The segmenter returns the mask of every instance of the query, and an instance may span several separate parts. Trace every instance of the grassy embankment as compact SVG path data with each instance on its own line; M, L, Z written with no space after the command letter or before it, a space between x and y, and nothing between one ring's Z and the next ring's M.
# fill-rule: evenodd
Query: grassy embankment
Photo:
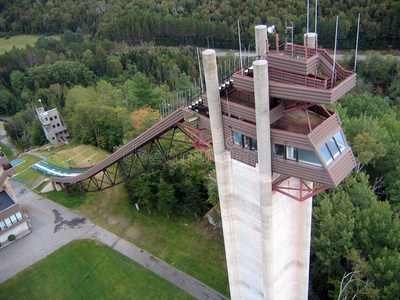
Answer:
M7 157L9 161L13 160L15 158L13 153L11 149L7 146L4 144L0 142L0 146L1 150Z
M191 296L150 271L133 262L124 256L108 247L91 240L73 242L61 248L33 266L25 270L1 285L0 292L0 299L192 299Z
M229 296L229 289L222 236L220 230L215 230L204 221L197 221L191 216L173 216L167 220L165 216L153 212L150 214L146 211L137 212L131 203L123 184L117 186L104 191L72 196L68 196L62 192L52 192L43 194L43 196L75 210L98 225L129 241L201 281L224 295ZM86 166L97 163L107 156L107 152L88 146L77 146L69 145L39 153L47 157L46 161L62 167L68 167L66 160L70 158L72 166ZM35 178L30 172L43 176L38 172L30 169L20 173L16 177L22 180L33 182L37 179L30 181L30 177ZM25 156L21 159L26 159L26 165L19 168L26 168L35 158Z
M0 38L0 55L6 52L11 50L14 46L17 48L25 48L28 43L30 46L34 46L34 44L40 36L41 35L19 35L17 36L13 36L8 39L4 38ZM49 36L49 38L60 39L60 35L52 35L54 36Z

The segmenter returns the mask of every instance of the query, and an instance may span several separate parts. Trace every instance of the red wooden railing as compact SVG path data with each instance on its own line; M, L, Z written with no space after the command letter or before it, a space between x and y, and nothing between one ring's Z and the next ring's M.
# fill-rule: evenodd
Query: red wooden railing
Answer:
M306 46L298 45L286 44L285 49L285 55L292 55L292 46L293 48L293 55L302 57L306 60L317 54L321 57L325 59L329 64L333 66L334 62L334 58L324 49L307 47ZM337 62L335 62L335 77L340 80L343 80L350 76L354 72L346 70Z

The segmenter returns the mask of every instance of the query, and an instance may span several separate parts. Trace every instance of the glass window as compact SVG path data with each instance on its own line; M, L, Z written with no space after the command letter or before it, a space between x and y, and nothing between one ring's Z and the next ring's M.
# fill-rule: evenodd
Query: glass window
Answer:
M334 135L334 138L340 150L340 152L344 152L343 151L346 147L345 141L343 135L341 131L340 131Z
M7 219L4 219L4 221L7 227L10 227L12 224L9 218L5 218Z
M340 152L338 146L337 146L335 141L332 137L331 139L327 141L326 145L327 145L334 159L335 158L340 154Z
M297 160L297 148L289 146L286 146L286 158L292 160Z
M284 157L285 147L284 145L277 144L273 144L273 148L274 156L279 157Z
M18 222L16 217L14 216L16 215L13 215L9 217L11 221L13 224Z
M298 161L301 162L309 164L318 166L322 166L322 165L317 156L315 152L313 151L299 148L298 151Z
M243 147L243 138L242 134L235 132L233 132L234 140L234 145L237 145Z
M254 151L257 151L257 140L253 138L250 138L250 149Z
M54 119L57 119L57 116L54 116Z
M249 149L250 149L250 137L244 136L243 135L244 141L244 148Z
M0 230L5 230L3 229L7 228L4 221L1 221L0 224Z
M50 121L54 120L52 119L54 118L50 117Z
M325 144L318 150L320 154L324 160L327 166L329 164L333 161L333 158L326 144Z
M15 215L18 220L19 221L23 219L21 212L17 212Z
M61 126L59 125L61 124L57 123L57 127Z

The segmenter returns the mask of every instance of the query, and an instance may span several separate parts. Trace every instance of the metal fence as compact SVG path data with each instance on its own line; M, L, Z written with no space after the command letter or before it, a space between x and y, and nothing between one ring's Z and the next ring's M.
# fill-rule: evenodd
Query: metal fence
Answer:
M202 76L198 76L203 80L202 82L199 78L198 82L187 89L182 91L177 91L175 95L172 99L167 99L162 103L160 105L159 110L161 115L165 117L180 107L187 106L197 100L201 98L203 93L205 92L205 85L203 73ZM234 57L224 57L219 59L218 66L218 78L221 85L230 80L233 74L241 69L242 64L244 69L245 69L251 66L256 57L252 57L244 51L242 58L242 62L240 62L240 58L236 56ZM202 73L202 66L200 69Z

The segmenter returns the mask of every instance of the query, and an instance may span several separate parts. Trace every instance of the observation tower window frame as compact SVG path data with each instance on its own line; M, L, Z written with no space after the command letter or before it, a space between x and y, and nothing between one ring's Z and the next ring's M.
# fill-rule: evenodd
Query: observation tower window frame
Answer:
M314 151L280 144L273 143L273 156L276 157L298 162L303 163L308 165L312 165L322 167L322 164L317 155Z
M318 149L318 151L321 157L324 161L327 166L333 162L347 147L347 146L344 139L343 133L339 130L335 135L328 140L325 144Z
M247 136L243 134L233 131L232 130L234 145L237 146L238 146L251 151L257 151L257 139L250 137Z

